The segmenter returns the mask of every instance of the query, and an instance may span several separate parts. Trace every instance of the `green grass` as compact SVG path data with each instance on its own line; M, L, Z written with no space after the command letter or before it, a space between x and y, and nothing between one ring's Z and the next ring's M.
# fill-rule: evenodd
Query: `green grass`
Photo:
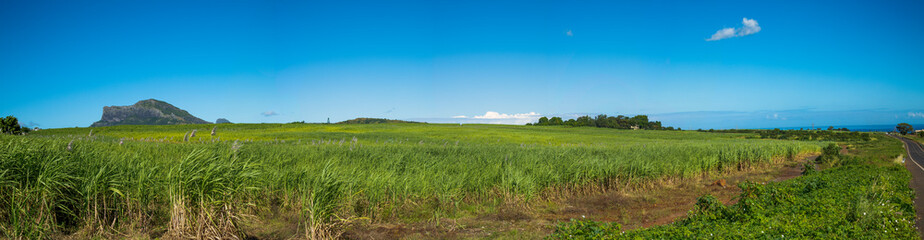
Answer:
M589 221L577 221L561 224L550 238L563 239L772 239L787 238L810 239L920 239L915 228L914 193L908 186L910 175L903 166L893 160L904 152L901 141L879 134L872 141L852 142L856 149L855 154L846 156L827 156L836 160L833 167L820 171L808 171L802 176L791 180L764 184L746 183L739 186L743 191L736 204L726 206L709 195L699 198L695 208L690 211L687 218L668 225L623 232L618 225Z
M215 137L208 134L215 125L125 126L93 128L93 136L88 136L90 129L80 128L42 130L27 136L0 136L0 207L0 230L6 237L48 237L58 234L84 234L90 236L133 230L193 237L242 235L240 224L248 214L273 206L297 213L307 236L323 237L339 219L368 218L375 220L414 218L421 212L429 213L433 220L456 214L467 205L499 198L524 201L542 197L549 188L574 189L590 185L620 186L665 178L690 178L714 172L762 166L802 154L818 152L823 142L748 139L748 134L618 130L593 128L420 124L401 124L340 125L310 124L218 124ZM186 142L183 135L195 129L197 134Z

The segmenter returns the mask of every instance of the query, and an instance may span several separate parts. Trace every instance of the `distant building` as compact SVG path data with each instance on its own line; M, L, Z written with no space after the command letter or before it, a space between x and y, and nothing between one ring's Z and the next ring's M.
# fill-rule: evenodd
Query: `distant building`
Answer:
M640 129L638 125L634 125L630 127L632 130L639 130Z

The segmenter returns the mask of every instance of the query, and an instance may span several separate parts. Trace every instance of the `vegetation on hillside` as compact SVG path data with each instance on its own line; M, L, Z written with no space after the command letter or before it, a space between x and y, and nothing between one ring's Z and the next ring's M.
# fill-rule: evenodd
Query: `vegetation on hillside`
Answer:
M759 183L745 183L738 186L743 190L735 204L727 206L708 195L699 198L695 208L691 210L686 218L668 225L623 232L618 224L589 221L576 221L560 224L550 238L557 239L763 239L786 238L821 239L920 239L915 229L914 192L907 187L911 176L896 158L904 152L900 141L884 135L877 135L873 140L850 143L858 145L861 151L851 155L839 155L837 146L826 148L821 158L831 168L817 171L810 164L801 177L781 182Z
M339 122L336 124L373 124L394 123L415 123L415 122L399 120L395 120L379 118L354 118L356 119L352 119Z
M853 132L837 130L786 130L774 129L770 130L754 129L707 130L700 130L698 132L730 133L749 134L755 134L750 136L751 138L772 139L790 140L811 141L833 141L838 142L869 141L871 138L871 133L859 132Z
M539 118L537 123L529 123L525 125L544 126L549 126L596 127L604 128L627 129L631 129L635 128L653 130L674 130L674 127L662 127L661 121L649 121L647 115L637 115L631 118L623 115L615 116L609 116L602 114L595 117L585 116L578 117L577 119L569 119L564 121L559 117L554 117L550 118L544 117Z
M699 176L705 173L756 167L819 151L818 143L740 138L740 135L657 131L617 131L592 128L538 128L518 126L415 124L223 124L217 125L123 126L96 128L90 137L86 128L50 129L26 136L0 136L0 206L10 206L0 209L0 231L5 237L47 238L56 234L76 233L92 236L125 237L111 234L139 232L155 238L164 235L184 237L243 237L245 216L257 216L268 211L290 212L307 237L336 237L336 224L358 218L374 219L411 218L437 221L467 211L465 206L485 201L533 201L557 193L593 191L666 178L681 179ZM214 127L216 134L184 135L194 129L203 133Z

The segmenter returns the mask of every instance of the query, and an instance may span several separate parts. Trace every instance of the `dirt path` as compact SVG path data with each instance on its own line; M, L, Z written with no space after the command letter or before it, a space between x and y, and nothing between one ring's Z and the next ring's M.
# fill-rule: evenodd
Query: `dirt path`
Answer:
M924 148L918 143L912 140L902 138L898 138L905 143L905 147L907 151L908 157L905 158L905 166L912 175L912 179L909 185L915 192L915 210L917 215L915 224L920 236L924 237L924 217L924 203L921 199L921 196L924 196Z
M553 231L550 227L559 222L585 218L600 221L617 222L623 225L623 229L631 229L666 224L685 217L687 212L692 209L698 197L709 193L728 205L737 202L735 198L741 191L736 184L746 181L760 182L781 181L801 176L802 163L813 160L817 155L797 161L792 161L768 167L745 171L721 174L693 181L687 180L661 183L644 189L625 191L610 191L606 193L584 196L578 196L558 201L533 204L529 208L498 206L494 212L452 219L442 219L440 227L428 222L418 223L381 223L352 225L344 236L351 239L458 239L481 238L532 239L541 238ZM725 184L716 184L723 179Z

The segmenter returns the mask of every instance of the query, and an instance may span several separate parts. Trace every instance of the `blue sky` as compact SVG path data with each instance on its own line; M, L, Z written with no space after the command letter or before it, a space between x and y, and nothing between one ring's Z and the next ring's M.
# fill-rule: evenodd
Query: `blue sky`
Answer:
M772 1L749 3L734 1L600 1L564 2L519 1L387 2L179 1L1 1L0 8L0 78L4 87L0 96L0 114L18 116L22 122L45 128L87 126L100 118L103 106L126 105L148 98L162 99L209 121L224 117L234 122L338 121L358 117L379 117L440 122L522 123L540 116L570 116L582 114L647 114L668 125L686 128L746 128L827 125L892 124L903 121L924 123L924 45L924 3L917 1L862 2L848 1Z

